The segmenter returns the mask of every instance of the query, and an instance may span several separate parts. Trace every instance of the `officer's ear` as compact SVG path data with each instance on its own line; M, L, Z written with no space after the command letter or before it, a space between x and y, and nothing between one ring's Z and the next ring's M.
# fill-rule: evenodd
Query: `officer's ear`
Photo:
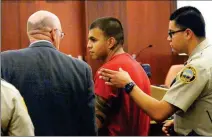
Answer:
M188 40L192 38L194 34L192 30L188 28L184 31L185 38Z

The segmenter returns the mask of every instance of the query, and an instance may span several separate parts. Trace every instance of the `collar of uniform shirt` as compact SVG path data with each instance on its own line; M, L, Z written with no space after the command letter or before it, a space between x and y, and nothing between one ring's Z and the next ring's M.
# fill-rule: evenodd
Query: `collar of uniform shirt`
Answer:
M41 42L47 42L51 44L53 44L49 41L45 40L40 40L30 43L29 48L32 44L36 43Z
M197 46L193 51L189 57L188 61L189 60L192 58L193 54L194 55L199 52L200 52L204 49L210 45L208 40L206 39L204 40L198 45Z

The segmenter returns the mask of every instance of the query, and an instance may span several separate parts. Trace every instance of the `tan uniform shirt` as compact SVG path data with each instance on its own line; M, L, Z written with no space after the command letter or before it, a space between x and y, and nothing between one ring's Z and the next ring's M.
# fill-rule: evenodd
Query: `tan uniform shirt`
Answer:
M4 131L8 131L7 135L8 134L10 136L34 136L34 127L28 113L26 106L22 97L19 92L15 87L3 80L1 80L1 127L3 130Z
M175 83L171 87L164 97L165 98L162 99L179 108L179 110L175 113L174 122L174 128L176 133L183 135L188 135L192 130L201 135L212 135L212 45L206 40L205 40L199 44L192 53L187 62L187 65L177 74Z

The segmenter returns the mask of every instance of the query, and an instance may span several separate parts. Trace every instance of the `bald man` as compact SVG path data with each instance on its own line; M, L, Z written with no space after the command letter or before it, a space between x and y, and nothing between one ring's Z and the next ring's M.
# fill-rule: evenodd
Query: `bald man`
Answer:
M57 16L47 11L38 11L30 16L27 23L27 32L30 43L29 47L20 50L6 51L1 53L1 77L12 84L19 90L25 101L31 118L35 128L35 135L38 136L59 136L71 135L75 136L82 135L96 135L97 132L95 124L95 112L94 103L95 95L94 97L92 74L90 67L84 62L60 52L59 49L60 43L64 36L60 22Z

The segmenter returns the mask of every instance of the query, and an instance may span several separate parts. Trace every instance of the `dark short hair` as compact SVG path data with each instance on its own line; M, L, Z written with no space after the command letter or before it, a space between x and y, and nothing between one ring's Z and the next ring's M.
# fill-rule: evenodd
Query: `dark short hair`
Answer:
M205 29L205 22L203 17L201 13L197 8L190 6L185 6L178 9L174 12L171 14L170 19L171 21L175 21L176 25L181 28L184 29L188 28L192 30L197 37L205 37L206 34Z
M124 35L123 28L121 22L117 19L113 17L101 17L103 18L99 18L94 21L90 26L89 30L96 28L97 28L101 29L104 33L105 37L114 37L116 39L117 43L118 44L119 44L123 45L124 43Z

